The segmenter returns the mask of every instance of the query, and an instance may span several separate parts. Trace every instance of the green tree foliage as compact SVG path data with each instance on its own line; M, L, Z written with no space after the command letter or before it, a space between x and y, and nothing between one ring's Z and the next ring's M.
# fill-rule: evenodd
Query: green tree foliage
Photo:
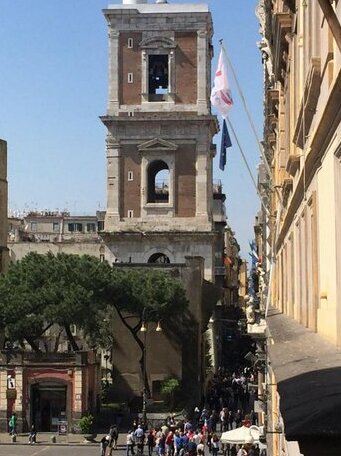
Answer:
M77 352L79 348L70 328L71 324L82 330L94 347L101 346L109 349L113 346L114 338L112 331L114 318L118 316L131 333L143 352L143 343L138 334L143 322L165 320L184 311L188 305L181 282L165 272L151 269L113 268L106 262L101 262L97 257L49 253L45 255L30 253L21 260L12 264L5 275L0 276L0 327L5 328L7 340L18 342L23 346L26 340L34 350L39 351L37 340L54 324L64 329L73 350Z
M39 351L36 341L44 334L47 329L56 324L63 327L74 351L79 349L70 329L70 325L74 324L89 333L93 329L97 308L103 308L111 299L112 277L112 268L106 263L101 263L96 257L59 254L55 256L51 253L40 255L36 253L30 253L20 261L12 264L7 273L0 277L0 320L2 325L6 330L6 337L11 341L18 341L21 345L26 340L35 351Z
M164 380L161 384L161 393L166 399L171 409L175 408L174 407L174 400L175 394L179 391L180 387L180 383L178 379L176 378L171 378Z
M152 321L158 321L166 318L178 311L183 312L187 306L187 301L183 287L180 281L176 279L169 274L158 270L148 269L128 269L114 269L115 297L114 307L120 312L124 312L130 316L135 315L139 320L137 326L141 325L142 320L147 322Z
M93 428L94 421L94 417L90 414L91 415L86 415L80 418L78 422L78 426L82 434L88 434L92 432Z

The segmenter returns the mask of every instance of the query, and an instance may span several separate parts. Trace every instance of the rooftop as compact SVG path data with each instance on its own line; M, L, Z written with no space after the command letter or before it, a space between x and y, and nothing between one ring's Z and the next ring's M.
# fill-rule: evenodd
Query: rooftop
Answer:
M166 3L158 4L154 3L150 4L121 4L110 4L106 11L111 10L136 10L140 13L146 14L161 13L182 13L203 12L201 13L209 12L209 8L207 4L197 4L193 3L187 4L172 4Z

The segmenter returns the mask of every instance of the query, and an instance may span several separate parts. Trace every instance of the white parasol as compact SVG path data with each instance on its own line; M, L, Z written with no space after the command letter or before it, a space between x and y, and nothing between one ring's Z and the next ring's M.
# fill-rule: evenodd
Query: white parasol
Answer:
M221 443L228 444L234 444L259 443L259 427L253 425L249 427L244 426L228 431L222 433L220 440Z

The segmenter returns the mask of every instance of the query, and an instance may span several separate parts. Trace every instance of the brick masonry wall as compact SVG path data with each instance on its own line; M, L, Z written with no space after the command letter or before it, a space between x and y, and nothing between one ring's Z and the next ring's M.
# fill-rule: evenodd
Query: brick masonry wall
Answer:
M197 34L188 32L186 33L177 32L175 38L177 44L176 53L176 103L195 104L197 100Z
M134 218L140 217L141 189L141 157L135 145L125 145L122 150L121 167L121 208L120 213L121 217L127 217L127 210L134 210ZM133 171L133 181L128 181L128 172Z
M119 47L120 51L119 54L119 83L120 103L128 105L131 104L141 104L141 50L138 46L142 39L142 34L134 32L121 32L119 40ZM133 38L133 48L128 48L128 38ZM128 83L128 73L133 73L133 83Z
M176 153L175 168L176 193L175 196L175 215L179 217L191 217L195 216L196 208L196 170L195 168L196 154L194 145L182 145Z

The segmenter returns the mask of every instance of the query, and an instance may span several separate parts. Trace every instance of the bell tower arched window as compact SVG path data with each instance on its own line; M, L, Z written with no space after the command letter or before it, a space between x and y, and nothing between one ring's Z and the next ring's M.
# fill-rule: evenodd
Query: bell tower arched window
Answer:
M154 36L144 39L140 44L142 51L142 102L150 103L151 102L169 102L174 103L175 85L175 54L176 44L174 40L168 37L160 36Z
M154 263L165 264L169 264L170 262L170 260L167 255L166 255L162 253L154 253L153 256L152 254L148 260L148 263Z
M147 188L148 190L148 194L147 203L169 203L169 190L170 172L168 166L163 160L157 160L150 163L147 172L148 184Z

